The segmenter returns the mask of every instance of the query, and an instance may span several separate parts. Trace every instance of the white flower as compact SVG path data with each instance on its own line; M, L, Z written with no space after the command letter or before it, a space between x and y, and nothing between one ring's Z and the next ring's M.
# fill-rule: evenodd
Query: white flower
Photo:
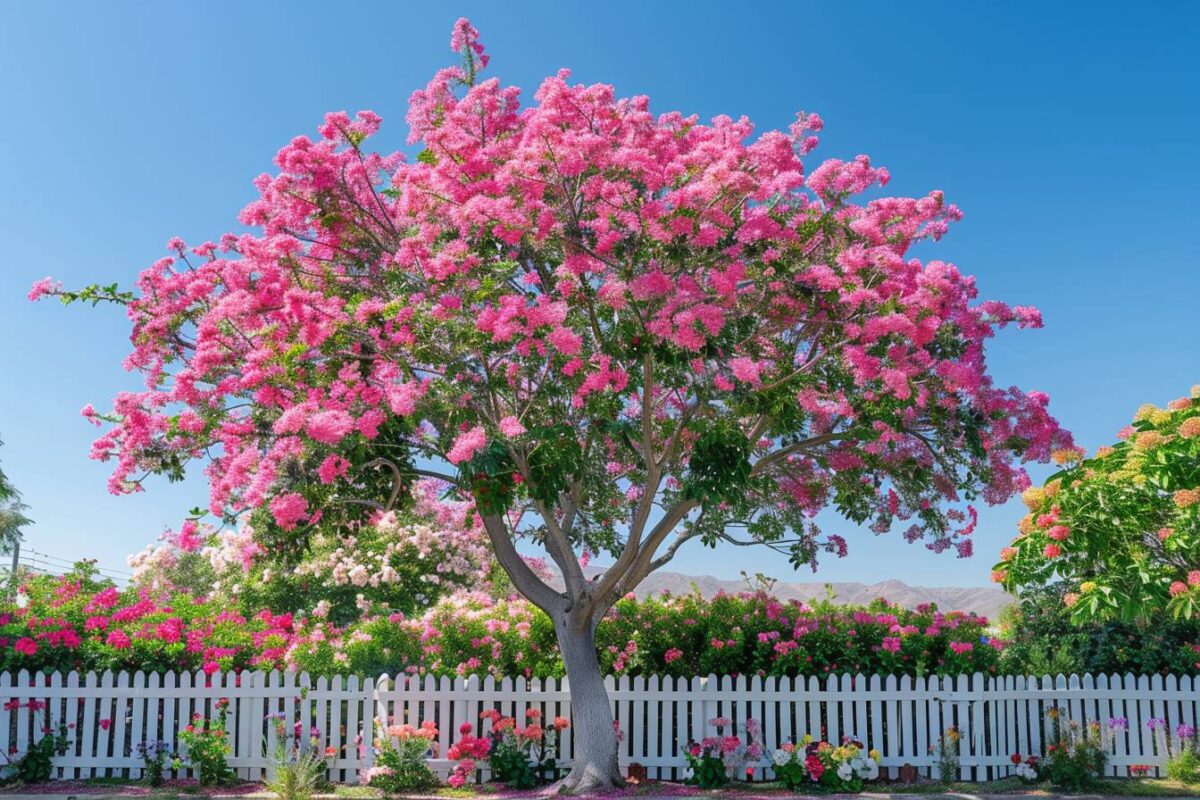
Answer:
M787 763L790 759L790 754L782 749L778 749L773 753L772 758L776 766L781 766Z
M850 761L850 765L854 772L858 773L865 767L865 763L862 757L855 757Z
M873 759L867 759L864 770L860 775L864 780L872 781L878 779L880 772L879 764Z
M853 772L852 768L848 762L844 762L837 768L837 776L844 781L850 780L853 776Z

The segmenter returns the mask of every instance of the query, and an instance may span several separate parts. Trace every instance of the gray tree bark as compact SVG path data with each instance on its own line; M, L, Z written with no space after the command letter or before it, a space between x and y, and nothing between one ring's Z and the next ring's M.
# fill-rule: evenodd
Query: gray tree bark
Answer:
M567 613L555 616L555 627L560 649L568 675L574 731L572 771L557 785L558 790L576 793L595 792L622 786L624 782L618 767L618 743L614 728L614 721L595 646L595 623Z

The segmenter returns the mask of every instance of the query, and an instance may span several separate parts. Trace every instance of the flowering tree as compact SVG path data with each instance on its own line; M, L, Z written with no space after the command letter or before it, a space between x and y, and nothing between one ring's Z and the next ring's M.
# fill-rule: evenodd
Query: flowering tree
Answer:
M422 148L414 161L365 148L381 119L372 112L328 114L317 141L298 136L277 154L278 173L256 180L260 194L239 219L257 230L188 248L180 241L138 278L136 294L98 285L73 293L39 281L31 294L124 303L134 328L130 367L146 374L147 390L118 396L112 414L84 413L113 425L95 444L94 456L115 461L112 491L134 491L150 472L179 476L188 461L207 457L211 511L228 517L248 511L271 548L302 540L312 530L390 511L414 476L432 475L474 501L497 560L518 590L552 618L571 682L577 746L566 787L582 790L617 783L616 741L593 638L603 612L689 542L760 544L813 567L820 552L845 553L844 539L822 534L812 517L827 505L880 533L907 519L906 538L969 555L976 497L999 503L1029 485L1020 460L1042 460L1071 441L1048 414L1046 395L994 387L985 367L984 343L1001 326L1038 327L1037 310L977 300L974 280L949 264L910 257L914 242L939 238L961 213L941 196L859 198L890 177L866 158L826 161L806 177L801 158L815 147L821 119L801 113L790 130L756 136L750 121L650 113L647 97L617 98L609 85L570 85L567 71L547 78L524 109L517 89L478 76L489 61L474 29L461 19L450 41L463 64L441 70L409 100L410 142ZM516 547L523 538L544 549L561 575L561 587L539 577ZM597 578L586 577L578 559L582 551L610 553L615 561Z
M1050 477L1043 488L1030 488L1022 494L1030 513L1020 521L1018 537L1002 551L992 577L1010 589L1065 579L1072 589L1063 595L1075 621L1102 619L1149 620L1166 609L1179 618L1192 618L1200 609L1200 386L1196 386L1190 396L1171 401L1164 410L1149 404L1140 407L1132 424L1119 432L1120 442L1099 449L1093 458L1083 459L1081 450L1067 449L1054 454L1065 469Z

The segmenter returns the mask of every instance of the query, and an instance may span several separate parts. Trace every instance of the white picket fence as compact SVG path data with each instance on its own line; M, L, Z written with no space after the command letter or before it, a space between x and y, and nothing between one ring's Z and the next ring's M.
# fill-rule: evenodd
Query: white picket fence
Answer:
M608 679L610 700L623 733L620 763L645 765L651 778L681 779L686 743L714 733L707 721L721 715L733 719L739 732L748 717L761 721L767 750L808 733L834 741L851 734L882 753L882 764L892 776L905 763L927 776L935 764L930 748L950 724L961 732L961 779L988 780L1012 774L1011 754L1042 754L1049 730L1047 711L1053 707L1080 723L1126 717L1129 731L1119 735L1110 755L1108 774L1124 776L1133 764L1163 765L1164 756L1146 722L1153 717L1165 719L1169 727L1200 724L1200 677L1124 676L988 677L979 674L952 677L834 676L829 678L721 677ZM445 776L453 764L444 757L464 721L481 728L480 712L491 708L524 721L527 709L538 709L546 720L571 715L568 681L448 677L312 678L306 674L249 672L238 674L110 673L32 675L0 673L0 743L10 753L23 753L47 726L72 725L69 751L55 760L58 778L141 777L137 743L162 739L178 750L178 732L195 714L214 715L217 700L228 699L227 727L233 752L229 762L243 779L261 780L269 771L270 714L280 714L338 752L329 762L331 781L351 783L373 762L373 719L397 724L436 721L439 731L432 768ZM755 779L772 777L768 759L755 767ZM562 761L570 763L572 742L569 730L563 740Z

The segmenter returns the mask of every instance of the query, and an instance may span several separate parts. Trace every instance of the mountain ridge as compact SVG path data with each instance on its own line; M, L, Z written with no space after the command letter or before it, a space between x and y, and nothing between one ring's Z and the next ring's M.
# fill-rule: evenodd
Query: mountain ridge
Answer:
M942 611L961 611L978 614L995 621L1003 608L1015 602L1014 598L997 587L937 587L913 586L897 578L870 584L859 582L828 582L774 581L769 590L771 594L784 601L793 600L812 602L824 599L832 592L833 602L839 605L864 605L879 597L906 608L913 608L926 603L933 603ZM639 599L668 592L675 595L691 593L694 589L707 598L720 592L737 593L749 590L752 584L744 579L724 579L703 575L692 575L676 572L654 572L642 582L634 593ZM603 572L605 568L593 566L585 570L589 577Z

